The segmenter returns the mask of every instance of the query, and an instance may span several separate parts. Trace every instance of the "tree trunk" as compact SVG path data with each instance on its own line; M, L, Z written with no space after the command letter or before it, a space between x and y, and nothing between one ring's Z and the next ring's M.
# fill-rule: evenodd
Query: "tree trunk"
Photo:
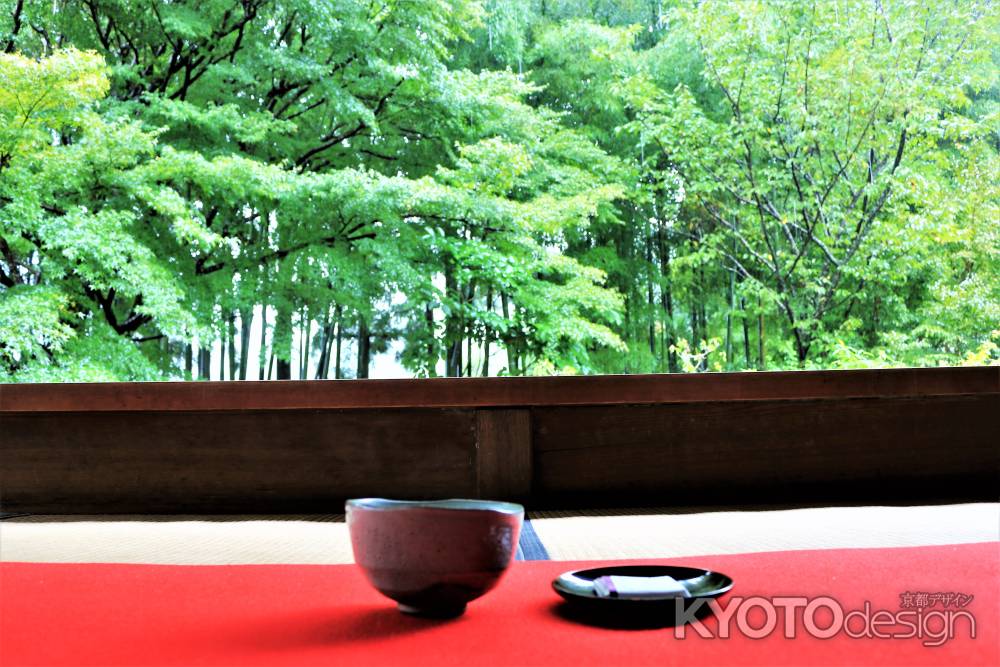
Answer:
M446 376L453 377L460 377L462 373L463 361L462 339L463 327L461 315L456 313L451 309L445 316L446 368ZM460 300L456 298L460 295L459 287L454 277L450 266L445 266L445 297L455 302Z
M625 298L625 304L623 322L624 339L627 344L633 340L633 312L635 301L634 295L635 293L634 284L629 283L622 291ZM632 224L623 224L619 226L619 239L618 256L622 259L626 266L632 261ZM622 358L622 370L623 374L629 374L631 370L629 351L624 351ZM631 222L636 223L634 214Z
M656 355L655 308L653 272L653 237L652 230L647 227L646 233L645 256L648 274L646 282L647 300L648 311L646 316L648 320L648 343L651 356L655 362Z
M803 334L801 330L796 328L795 334L797 357L799 362L799 366L803 367L808 357L808 352L810 346L808 336Z
M301 309L298 313L298 338L296 342L295 334L296 328L293 320L293 325L292 329L293 335L293 350L297 349L298 362L296 366L295 372L298 379L304 379L302 373L302 366L305 355L304 352L304 341L306 340L305 331L305 319L303 315L305 309Z
M691 295L690 312L691 340L691 348L696 348L698 341L698 315L696 305L694 301L695 297Z
M357 338L358 342L357 369L357 373L356 377L360 379L369 377L371 337L366 318L363 316L359 316L358 324L359 328Z
M765 328L762 305L762 301L760 297L758 297L758 307L760 310L758 316L758 366L759 370L766 370L767 366L766 361Z
M676 351L672 350L676 345L676 337L674 327L674 314L670 270L670 260L669 249L666 243L665 232L661 229L659 233L659 247L661 274L664 280L664 284L661 290L661 308L666 314L665 330L666 338L666 350L668 371L674 373L680 371Z
M330 344L333 334L333 324L331 321L329 307L325 309L323 324L317 333L319 340L319 346L320 354L318 359L314 376L317 379L322 379L327 377L327 372L329 365L329 356Z
M468 377L472 377L473 373L472 369L473 361L473 331L470 322L466 332L466 350L467 354L465 375Z
M272 340L272 354L276 361L276 380L291 380L291 352L293 344L291 311L286 305L280 305L277 310L274 333Z
M342 379L341 363L342 351L343 330L342 309L338 304L335 311L336 327L337 325L336 334L335 361L334 372L335 370L335 379Z
M489 377L489 371L490 342L491 334L489 325L484 325L483 350L483 360L481 374L484 377ZM493 313L493 287L489 286L487 291L486 302L486 308L487 312Z
M728 298L728 306L726 318L726 337L725 344L726 368L731 370L734 366L733 359L733 315L735 308L735 271L729 271Z
M268 368L269 362L268 358L266 341L267 333L267 319L266 317L267 305L262 303L261 307L262 313L262 317L260 341L260 348L258 356L259 365L258 380L264 380L268 375Z
M223 329L220 340L219 373L219 381L224 381L226 378L226 349L227 345L226 334L226 330Z
M470 377L474 376L472 368L473 364L473 338L472 321L467 322L463 322L463 332L466 338L465 376ZM468 285L462 289L463 306L467 306L471 309L474 302L476 289L474 284L471 280Z
M211 349L200 344L198 355L198 367L199 379L204 380L210 380Z
M237 366L236 339L236 329L235 325L236 311L230 311L227 325L228 346L229 364L229 380L236 380L238 371Z
M515 341L513 337L509 337L505 344L507 356L507 370L509 375L517 375L517 350ZM502 291L500 295L502 312L505 320L510 324L510 305L507 294Z
M741 320L742 326L744 353L745 360L744 367L746 369L750 369L752 364L746 308L746 301L742 296L740 302L742 315Z
M329 374L331 363L331 357L333 350L335 328L339 326L337 320L330 320L326 336L324 353L325 359L321 378L325 379L329 379Z
M796 324L790 308L785 308L788 312L788 318L792 324L792 331L796 347L797 358L801 368L808 356L809 342L808 333L805 332Z
M671 286L667 285L661 295L663 309L666 313L667 320L665 324L667 368L669 372L674 373L679 372L679 366L676 348L677 341L674 326L674 312Z
M707 325L706 302L706 296L707 290L705 284L704 269L699 267L699 289L698 310L700 318L700 329L701 335L700 340L708 341L709 335ZM707 367L707 358L706 360L706 369Z
M186 377L192 380L193 362L193 351L192 344L189 342L184 345L184 357Z
M472 368L473 364L473 336L471 331L469 331L467 336L466 343L467 352L466 369L465 375L472 378L473 372Z
M302 317L305 321L305 328L302 333L303 337L300 342L300 379L304 380L308 378L309 360L311 356L313 331L312 324L312 319L307 308L303 308L302 313Z
M428 304L425 308L424 315L428 333L427 355L428 367L428 375L432 377L436 376L437 372L437 367L438 355L435 344L435 324L433 310Z
M249 354L250 338L253 320L253 307L240 310L240 331L239 374L239 380L245 381L247 377L247 370L249 363Z

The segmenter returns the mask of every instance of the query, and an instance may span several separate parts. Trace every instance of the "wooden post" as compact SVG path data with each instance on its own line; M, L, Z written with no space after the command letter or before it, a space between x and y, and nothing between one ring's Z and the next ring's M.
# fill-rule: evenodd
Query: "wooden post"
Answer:
M532 472L531 412L526 409L477 409L476 430L476 486L478 497L502 500L524 500L530 495Z

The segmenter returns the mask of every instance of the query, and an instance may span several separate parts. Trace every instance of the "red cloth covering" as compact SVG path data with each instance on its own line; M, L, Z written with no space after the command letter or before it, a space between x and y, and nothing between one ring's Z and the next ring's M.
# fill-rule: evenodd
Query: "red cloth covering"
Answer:
M674 636L674 629L614 630L578 624L558 614L560 602L549 582L562 571L599 564L571 562L517 562L497 589L471 604L465 616L447 622L400 615L392 603L371 589L355 566L171 566L103 564L0 564L0 665L26 665L504 665L746 665L867 664L876 665L1000 665L998 585L1000 581L1000 542L932 547L798 551L697 557L652 561L717 569L732 576L737 584L727 597L760 595L833 596L849 611L871 601L873 609L900 610L901 592L960 593L975 596L964 608L976 616L976 639L969 639L967 624L958 624L957 637L938 647L923 646L920 639L853 639L842 634L826 640L806 636L800 622L796 639L783 638L781 628L759 641L737 634L728 639Z

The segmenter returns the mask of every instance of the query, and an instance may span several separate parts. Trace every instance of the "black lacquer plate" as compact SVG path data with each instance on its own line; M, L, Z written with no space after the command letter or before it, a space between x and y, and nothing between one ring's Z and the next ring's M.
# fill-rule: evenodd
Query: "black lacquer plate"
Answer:
M723 573L697 568L654 565L629 565L604 567L566 572L552 582L553 589L567 601L556 610L560 615L571 620L609 627L635 628L671 626L685 621L691 615L677 612L694 609L694 617L701 618L710 613L711 609L705 600L720 597L733 587L733 580ZM639 577L671 576L684 586L691 597L679 599L673 596L635 598L626 596L616 597L600 597L595 593L593 581L600 577L613 575Z

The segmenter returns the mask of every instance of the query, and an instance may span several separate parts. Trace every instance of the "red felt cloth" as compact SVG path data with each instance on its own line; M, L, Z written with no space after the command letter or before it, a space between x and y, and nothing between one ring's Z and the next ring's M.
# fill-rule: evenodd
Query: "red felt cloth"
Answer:
M656 561L717 569L732 576L737 584L730 595L832 595L848 609L861 608L868 599L875 609L899 610L901 592L959 592L976 596L965 608L977 617L977 638L971 639L962 625L958 637L937 648L924 647L918 639L784 638L779 631L766 639L674 637L672 629L614 630L576 624L555 613L560 602L549 581L563 571L594 564L562 562L516 562L499 588L471 604L465 616L447 622L404 616L369 587L355 566L167 566L99 564L0 564L0 663L4 665L356 665L511 665L666 664L703 665L905 664L1000 665L998 590L1000 578L1000 543L977 544L909 548L821 550L696 557Z

